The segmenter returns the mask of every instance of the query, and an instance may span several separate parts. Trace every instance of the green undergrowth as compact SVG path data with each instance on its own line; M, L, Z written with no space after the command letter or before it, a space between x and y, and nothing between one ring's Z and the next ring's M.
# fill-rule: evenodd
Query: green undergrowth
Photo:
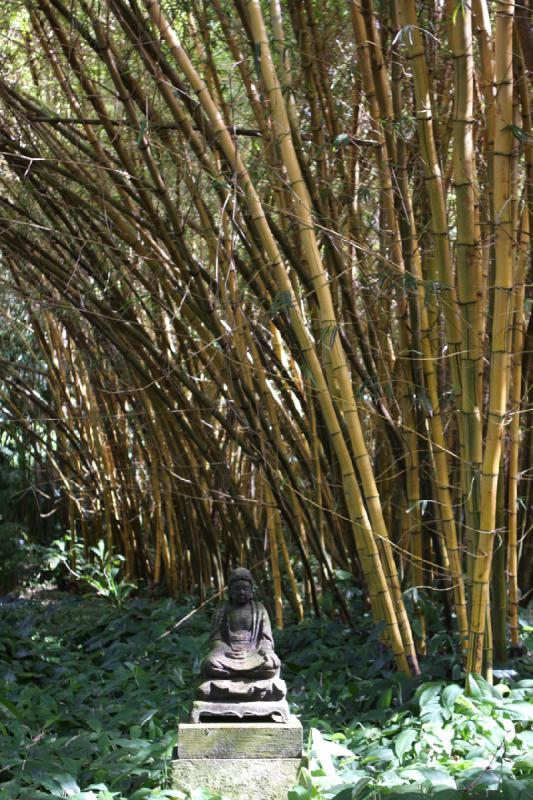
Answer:
M36 800L68 797L77 800L153 800L173 795L151 790L167 784L172 750L176 743L176 719L189 702L191 679L207 637L205 617L194 616L178 634L163 635L187 611L169 600L155 603L133 600L121 611L105 601L72 598L46 606L30 603L2 609L0 629L0 793L1 800Z
M506 800L531 800L533 796L533 680L519 681L513 689L501 684L493 688L480 677L470 677L468 697L461 685L438 682L421 684L411 701L382 719L380 724L358 720L346 726L340 733L334 724L311 729L309 749L309 768L302 771L299 787L290 793L289 800L307 800L311 798L335 798L339 800L390 798L409 800L424 796L442 800L451 800L500 797Z
M311 621L284 633L280 645L288 647L284 660L292 690L291 696L309 731L308 768L302 770L299 786L289 794L289 800L394 800L413 800L427 796L439 800L533 800L533 676L530 662L525 658L515 664L522 681L491 686L479 676L468 677L468 691L449 635L435 632L429 643L428 656L421 663L423 679L408 679L393 672L388 653L380 646L380 632L363 620L358 635L343 633L338 625L322 621ZM532 629L524 626L523 631L528 650L532 650Z
M169 600L127 599L120 609L103 600L67 597L48 603L21 600L0 605L0 800L144 800L183 799L183 794L170 788L170 765L176 741L176 718L187 710L208 634L208 616ZM325 618L291 626L276 637L293 708L302 718L309 738L309 763L289 799L385 800L433 797L439 800L497 800L533 800L533 680L527 678L525 661L519 665L523 680L511 686L490 687L480 679L473 679L466 697L449 641L442 633L431 638L429 657L423 665L424 682L404 679L393 673L391 661L367 615L359 613L357 633ZM193 800L217 800L199 786Z

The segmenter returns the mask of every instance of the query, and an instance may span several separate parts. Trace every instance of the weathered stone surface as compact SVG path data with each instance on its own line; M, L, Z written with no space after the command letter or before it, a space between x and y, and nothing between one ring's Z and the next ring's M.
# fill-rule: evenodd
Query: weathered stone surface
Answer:
M286 701L286 684L280 677L280 661L274 650L274 641L267 611L262 604L253 600L253 583L250 571L244 568L237 568L231 572L228 582L228 601L215 612L210 640L210 650L202 664L203 681L197 689L191 715L191 723L210 716L239 719L261 717L271 721L284 723L288 722L289 710Z
M247 718L264 717L279 725L288 723L290 714L288 705L286 700L277 701L237 702L209 702L194 700L191 711L191 723L199 724L201 718L218 717L230 718L234 717L241 721Z
M178 759L197 759L201 758L218 759L241 759L258 758L262 759L297 758L301 757L303 744L302 725L295 716L291 715L287 724L256 722L238 723L232 722L203 722L194 724L183 723L178 726Z
M198 700L214 702L243 702L262 701L262 702L283 700L287 695L286 683L280 677L263 680L211 680L203 682L197 689L196 696Z
M288 791L296 782L302 760L298 758L287 758L219 759L201 758L199 759L179 759L173 762L173 788L186 792L199 787L208 788L213 793L217 792L231 800L286 800Z

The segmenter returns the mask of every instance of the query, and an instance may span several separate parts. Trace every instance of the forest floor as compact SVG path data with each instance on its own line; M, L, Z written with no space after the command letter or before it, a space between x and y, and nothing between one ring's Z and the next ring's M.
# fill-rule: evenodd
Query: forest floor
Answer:
M170 765L177 738L177 718L187 712L208 636L208 614L172 600L128 599L121 609L99 598L80 598L46 588L7 598L0 602L0 793L1 800L160 800L185 796L170 787ZM382 800L430 797L440 800L533 800L533 675L526 659L514 665L520 671L520 681L491 687L480 678L470 680L467 693L449 634L438 632L431 637L421 680L407 679L392 672L390 658L368 616L360 609L357 632L327 618L311 619L276 633L276 647L281 657L292 710L303 720L308 744L309 769L302 770L299 785L289 792L289 800ZM215 799L199 786L193 800Z

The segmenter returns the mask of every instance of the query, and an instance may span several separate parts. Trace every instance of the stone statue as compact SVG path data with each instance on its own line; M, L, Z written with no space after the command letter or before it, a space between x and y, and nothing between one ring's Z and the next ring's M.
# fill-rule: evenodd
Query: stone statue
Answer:
M247 569L239 568L231 573L228 583L229 601L215 612L210 639L210 651L202 665L202 672L205 679L198 688L191 716L192 722L198 722L202 715L222 717L265 717L277 721L287 722L289 714L286 698L286 684L280 677L280 661L275 653L270 622L265 607L252 599L253 583L251 574Z

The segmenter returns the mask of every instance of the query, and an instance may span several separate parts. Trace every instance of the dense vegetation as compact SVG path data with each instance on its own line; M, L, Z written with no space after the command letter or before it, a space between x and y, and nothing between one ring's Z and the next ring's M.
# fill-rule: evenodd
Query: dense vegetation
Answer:
M158 800L183 797L170 787L170 762L177 735L177 718L188 711L208 628L207 615L169 600L128 600L122 609L104 600L63 596L51 591L52 601L12 600L2 603L0 618L0 796L5 800ZM392 663L368 614L362 611L359 599L351 599L361 623L357 633L328 618L291 625L277 636L277 648L282 657L293 710L300 714L309 737L309 763L290 799L323 798L374 800L397 797L401 800L428 795L443 800L503 799L526 800L533 796L533 732L533 671L520 663L521 682L493 687L476 678L466 697L458 663L446 637L439 633L430 636L428 657L423 661L424 683L392 672ZM199 789L195 800L212 797Z

